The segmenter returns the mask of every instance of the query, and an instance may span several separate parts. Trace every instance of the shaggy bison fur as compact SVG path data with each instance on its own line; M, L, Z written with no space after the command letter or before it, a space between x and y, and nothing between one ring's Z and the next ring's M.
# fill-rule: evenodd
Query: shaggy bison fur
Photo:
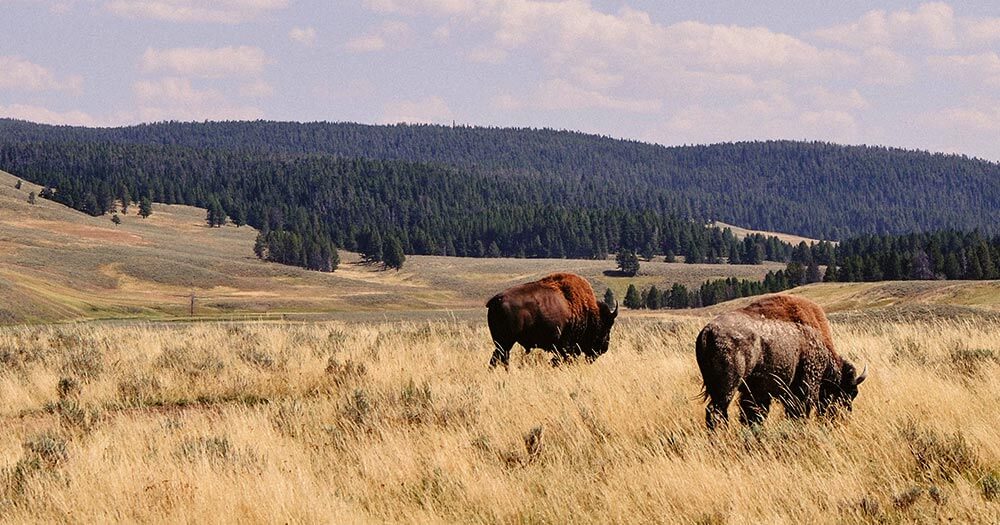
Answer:
M706 411L706 423L711 429L728 419L728 407L738 390L741 421L745 424L761 424L766 417L773 400L780 402L788 416L794 418L808 417L814 407L822 415L832 413L838 406L850 411L860 385L866 378L867 370L858 376L856 367L834 351L829 324L821 308L810 300L788 295L776 295L761 299L741 309L721 315L704 327L696 340L696 357L703 379L705 397L708 404Z
M494 296L486 303L488 324L494 344L494 351L490 361L491 368L501 364L508 367L510 350L516 342L526 349L539 348L556 353L557 360L582 355L592 361L607 351L612 327L618 312L617 305L613 308L596 300L592 287L585 279L571 273L555 273L536 281L512 287Z

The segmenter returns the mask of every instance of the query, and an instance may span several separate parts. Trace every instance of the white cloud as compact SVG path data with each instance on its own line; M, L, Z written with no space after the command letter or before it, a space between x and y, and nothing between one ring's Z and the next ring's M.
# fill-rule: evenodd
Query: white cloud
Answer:
M869 107L869 102L861 94L857 89L852 89L845 92L836 92L822 86L815 86L805 90L804 95L812 102L815 107L822 108L828 110L841 110L845 111L865 109Z
M991 103L973 104L966 106L957 106L927 113L920 117L922 124L941 129L947 129L968 135L980 134L984 132L994 133L1000 131L1000 101Z
M224 97L219 91L209 89L205 90L195 89L189 79L172 77L155 80L141 80L133 83L133 91L141 103L157 102L175 106L196 107L214 105L224 102Z
M444 42L448 41L451 35L451 28L447 25L441 25L434 30L432 34L433 39L438 42Z
M453 112L442 98L437 96L432 96L421 100L393 102L385 105L381 122L386 123L432 123L445 124L450 123L454 118Z
M302 28L298 27L294 27L289 33L289 38L293 41L306 46L311 46L315 44L317 33L314 27L306 27Z
M888 48L882 47L873 47L864 51L861 57L862 68L862 79L869 84L888 86L897 86L907 84L913 79L914 69L906 58Z
M447 15L470 12L481 8L476 0L364 0L364 5L370 10L383 13L402 14L411 14L429 13L441 15Z
M662 109L662 101L653 99L647 100L612 96L596 91L583 89L563 79L555 79L543 82L530 96L519 99L508 94L502 95L494 100L495 106L505 109L575 110L590 109L598 109L635 113L656 113Z
M956 18L953 10L947 3L925 3L913 10L901 10L890 12L883 10L871 10L855 22L819 30L814 33L817 37L830 42L848 47L860 48L875 47L890 47L896 44L902 44L922 46L928 45L938 49L949 49L957 46L959 37L956 32Z
M942 2L923 3L913 10L902 9L894 11L878 10L869 11L856 21L815 31L813 35L822 40L850 48L861 49L872 47L890 48L895 47L910 50L924 48L948 50L986 45L1000 40L1000 18L984 17L958 17L949 4Z
M988 87L1000 88L1000 55L994 51L968 55L928 56L928 64L938 76L962 80L973 83L985 83Z
M395 21L386 21L381 25L372 33L355 38L346 43L345 47L352 52L361 53L380 51L394 44L399 44L409 37L411 30L409 25L403 22Z
M260 48L247 46L240 47L200 48L147 49L142 58L141 63L143 70L147 72L165 71L171 74L209 78L259 74L267 64L272 62Z
M828 76L853 65L854 60L844 52L819 49L792 36L774 32L764 27L749 27L712 25L695 22L683 22L665 28L666 34L661 48L674 54L677 61L693 67L717 71L729 71L760 72L768 70L779 70L810 76Z
M993 42L1000 41L1000 18L985 18L981 19L976 19L968 20L963 23L966 39L971 45L979 44L988 44Z
M219 106L192 108L180 107L146 106L141 106L137 113L139 122L151 122L171 120L182 121L196 121L213 120L217 121L232 120L257 120L264 117L263 109L253 106L227 106Z
M709 107L698 105L687 106L672 113L663 124L647 132L645 138L659 143L672 144L678 142L678 137L683 137L684 142L709 143L738 140L793 139L825 140L846 143L859 142L860 130L855 117L846 111L828 109L824 110L807 109L784 95L775 95L751 100L731 106Z
M472 62L492 64L500 64L507 60L509 54L506 50L493 46L477 47L466 53L466 59Z
M241 86L239 90L240 95L249 98L263 98L272 96L274 93L274 88L267 82L259 79L255 81Z
M104 4L107 10L117 15L132 18L142 18L176 22L201 22L231 24L236 24L254 19L265 13L287 7L289 0L110 0Z
M180 120L186 121L211 120L256 119L263 117L263 112L259 107L234 104L221 92L215 89L200 89L193 86L190 79L169 77L156 80L139 80L132 85L138 104L137 116L140 121Z
M77 93L81 91L83 81L81 76L71 76L60 79L47 68L15 56L0 56L0 89L31 91L67 91Z
M0 106L0 116L10 118L24 120L33 122L60 125L89 126L95 126L102 125L99 121L87 113L77 110L62 112L54 111L43 107L28 105L14 104L7 106Z

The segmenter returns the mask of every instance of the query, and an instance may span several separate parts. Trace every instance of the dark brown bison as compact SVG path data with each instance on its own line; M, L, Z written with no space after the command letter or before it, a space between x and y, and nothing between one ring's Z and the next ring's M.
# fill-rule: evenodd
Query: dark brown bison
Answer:
M794 418L807 417L814 407L822 415L832 413L838 406L850 411L860 384L866 379L867 369L858 376L855 366L834 351L829 324L821 308L810 300L788 295L776 295L761 299L741 309L721 315L710 322L699 334L696 344L696 356L703 380L707 403L706 420L709 429L728 419L728 407L738 389L741 420L744 424L760 424L767 416L772 400L780 401L788 416Z
M488 323L494 345L490 366L494 367L498 364L508 365L510 350L516 342L528 350L539 348L557 353L557 360L582 354L591 362L608 350L611 329L618 312L617 304L612 308L596 300L592 287L585 279L571 273L555 273L536 281L512 287L494 296L486 303Z

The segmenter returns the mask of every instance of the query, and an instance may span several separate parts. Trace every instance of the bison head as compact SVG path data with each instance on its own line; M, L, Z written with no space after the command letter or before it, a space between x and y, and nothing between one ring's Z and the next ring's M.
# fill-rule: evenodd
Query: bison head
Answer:
M594 351L595 357L606 353L609 347L611 330L614 322L618 314L618 304L616 300L613 308L603 302L598 303L600 314L601 322L596 338Z
M834 415L841 409L851 412L853 401L859 393L858 387L867 377L867 365L859 376L854 364L844 360L841 367L840 380L824 380L820 391L819 408L820 413L824 415L829 414Z

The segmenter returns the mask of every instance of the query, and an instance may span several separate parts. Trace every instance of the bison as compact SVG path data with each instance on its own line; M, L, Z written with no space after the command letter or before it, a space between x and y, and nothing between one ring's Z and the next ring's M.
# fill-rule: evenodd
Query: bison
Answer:
M507 368L511 349L516 342L528 351L537 347L557 354L556 362L569 356L585 356L588 361L593 361L608 350L611 329L618 312L617 302L613 308L596 300L592 287L585 279L571 273L555 273L536 281L512 287L494 296L486 303L488 324L494 344L494 350L490 362L491 369L501 363Z
M704 327L696 340L696 357L703 379L707 426L711 429L728 419L728 407L738 389L740 396L739 403L742 423L747 425L760 424L767 416L772 400L780 402L790 418L808 417L814 407L820 415L832 414L839 406L850 411L859 386L867 378L867 368L858 376L856 367L834 351L829 324L821 308L807 299L786 295L776 295L761 299L741 309L721 315Z

